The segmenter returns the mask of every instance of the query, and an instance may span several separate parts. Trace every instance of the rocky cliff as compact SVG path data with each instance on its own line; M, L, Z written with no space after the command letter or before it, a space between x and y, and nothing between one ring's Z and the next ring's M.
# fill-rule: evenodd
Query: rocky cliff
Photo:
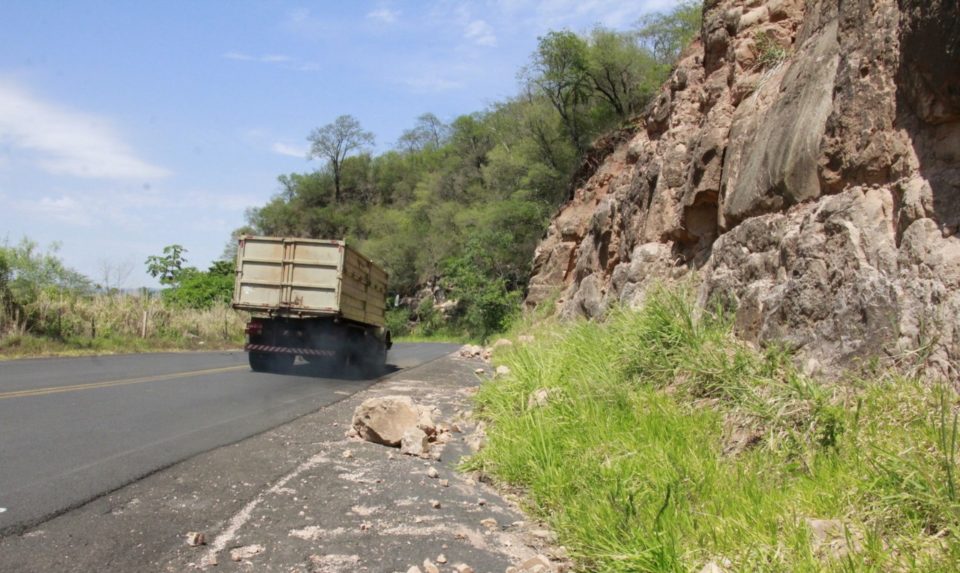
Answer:
M614 303L639 304L648 285L695 277L701 304L723 304L735 310L735 326L741 337L759 344L784 343L798 350L808 369L830 370L872 357L912 364L922 363L928 372L956 380L960 377L960 186L960 9L954 0L706 0L700 39L689 48L654 103L558 213L537 251L527 304L533 306L555 299L564 315L599 316Z

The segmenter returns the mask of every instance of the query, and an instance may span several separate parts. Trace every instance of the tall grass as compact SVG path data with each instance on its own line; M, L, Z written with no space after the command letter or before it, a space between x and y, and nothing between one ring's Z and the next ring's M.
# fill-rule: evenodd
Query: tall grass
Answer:
M184 308L169 304L159 297L147 294L138 296L120 293L92 295L61 295L55 292L42 292L35 301L14 312L0 310L0 356L18 356L72 353L136 351L156 349L191 349L232 346L242 343L245 316L224 305L203 309Z
M468 465L526 489L531 510L551 523L584 572L695 571L712 560L730 571L960 571L960 505L957 498L957 394L953 389L885 373L869 380L851 379L825 385L795 371L786 353L776 350L761 353L734 339L729 322L721 313L696 314L686 294L660 291L638 312L615 312L605 323L581 322L560 329L550 322L534 329L535 343L510 347L494 358L512 369L510 377L483 385L477 397L479 414L490 421L488 445ZM831 550L814 544L809 519L839 520L844 532ZM533 391L546 388L550 396L545 407L528 401Z

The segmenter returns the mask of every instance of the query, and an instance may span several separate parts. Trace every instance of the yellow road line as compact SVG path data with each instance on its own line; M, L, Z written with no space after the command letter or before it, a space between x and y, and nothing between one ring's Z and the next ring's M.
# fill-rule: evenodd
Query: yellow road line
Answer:
M16 391L0 392L0 400L24 397L29 397L110 387L176 379L189 377L248 369L245 365L175 373L142 377L63 386L50 387Z

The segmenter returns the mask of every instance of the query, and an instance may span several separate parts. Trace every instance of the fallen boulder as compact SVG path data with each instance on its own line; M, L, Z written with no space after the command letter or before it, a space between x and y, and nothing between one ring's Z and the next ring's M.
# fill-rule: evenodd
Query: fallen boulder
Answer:
M419 429L426 435L436 434L436 427L431 418L429 410L416 405L411 398L404 396L387 396L367 399L356 409L353 416L352 425L360 437L366 441L399 448L405 432L411 429Z

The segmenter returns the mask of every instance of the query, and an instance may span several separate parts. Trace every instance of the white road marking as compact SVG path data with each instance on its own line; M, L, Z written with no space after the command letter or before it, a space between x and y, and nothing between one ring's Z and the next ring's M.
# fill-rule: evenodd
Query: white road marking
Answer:
M252 513L263 500L266 494L275 494L281 491L289 481L320 464L330 461L325 452L320 452L301 464L297 468L280 479L245 505L241 510L228 520L228 527L217 536L206 553L194 567L204 569L218 564L218 556L236 536L239 530L251 519Z
M0 507L0 513L3 513L7 511L7 508L3 507Z

